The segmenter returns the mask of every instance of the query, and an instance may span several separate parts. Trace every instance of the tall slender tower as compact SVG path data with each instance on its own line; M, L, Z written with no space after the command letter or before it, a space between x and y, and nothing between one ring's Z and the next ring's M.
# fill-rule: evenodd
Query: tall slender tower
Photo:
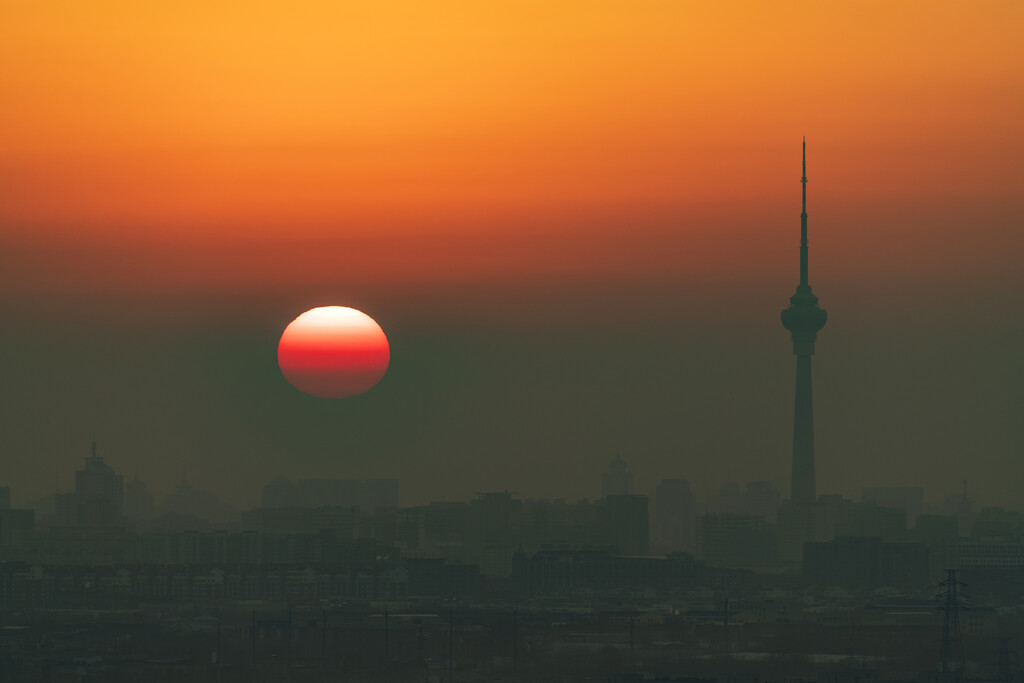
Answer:
M811 357L814 353L817 332L823 328L827 319L827 312L818 306L818 297L814 295L808 281L808 250L806 196L806 140L803 145L802 203L800 257L800 282L790 300L790 306L781 312L782 325L791 333L794 353L797 357L791 490L791 500L796 503L814 502L816 498L812 396Z

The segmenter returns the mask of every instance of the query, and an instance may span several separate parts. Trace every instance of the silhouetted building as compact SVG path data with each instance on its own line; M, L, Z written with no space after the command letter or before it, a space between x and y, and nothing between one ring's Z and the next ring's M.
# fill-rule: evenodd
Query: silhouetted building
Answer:
M399 508L399 484L397 479L393 478L360 479L359 496L355 505L365 512L380 510L391 510Z
M110 525L121 516L123 509L123 477L119 475L97 455L97 446L94 438L91 448L91 455L86 458L85 467L75 473L75 491L69 494L58 494L55 498L57 525L64 526L102 527Z
M794 566L802 562L805 543L830 541L840 536L863 537L879 537L888 542L903 540L907 534L905 510L898 508L890 508L850 501L836 494L821 496L816 503L796 503L788 500L780 507L777 526L778 558L783 565Z
M1024 542L1018 539L972 538L963 540L957 544L957 564L961 567L981 566L994 567L1014 567L1019 570L1024 568Z
M9 509L11 506L11 501L10 486L2 486L0 489L0 509Z
M372 512L377 510L398 508L398 479L307 479L298 481L296 488L301 505L312 507L330 505L357 507L364 512Z
M894 508L865 503L857 503L843 499L836 495L821 498L828 498L836 511L832 533L836 536L878 536L888 542L904 540L907 534L906 513L902 508Z
M717 493L709 497L707 504L707 512L718 514L733 514L737 515L745 513L744 496L739 484L735 482L730 481L722 483Z
M522 508L522 501L513 498L509 491L499 492L478 493L476 498L470 502L470 510L477 537L481 540L512 540L514 518L521 514Z
M777 559L783 566L796 567L802 563L804 544L808 542L831 540L834 536L831 532L833 526L828 522L826 509L822 505L797 503L787 500L779 507L777 526Z
M664 590L695 587L704 579L704 564L686 552L665 557L623 556L595 550L546 550L534 554L528 561L516 565L515 581L521 594L534 596L549 595L562 598L580 589L611 591L653 588Z
M971 526L977 514L976 509L976 502L968 496L967 480L962 481L962 493L958 496L951 496L945 500L944 511L949 514L953 515L957 518L959 526L959 535L966 536L970 534Z
M688 481L684 479L664 479L657 488L655 496L651 543L653 552L657 554L667 554L675 552L696 552L695 534L696 500Z
M749 483L743 497L744 513L761 518L765 522L771 524L776 522L778 509L781 501L780 494L773 484L767 481L755 481Z
M918 517L915 523L915 535L923 541L939 538L944 539L956 539L958 536L958 520L952 516L926 514Z
M329 532L339 539L352 539L356 537L357 521L357 511L352 507L325 506L316 508L293 507L289 508L260 508L243 513L243 523L248 527L269 534L295 534Z
M422 548L450 559L465 559L465 546L470 530L470 506L464 502L435 501L420 509L422 514Z
M480 493L477 498L470 502L470 518L472 522L472 550L470 559L479 563L482 574L489 576L511 576L511 563L513 554L522 542L518 524L522 513L522 501L513 498L509 491L500 492Z
M280 476L265 486L262 493L262 507L357 507L366 513L384 509L395 509L399 505L398 480L393 478L371 479L303 479L294 484L284 476Z
M623 555L648 555L650 550L649 545L649 501L647 496L637 495L607 495L599 514L608 543L615 547Z
M479 589L480 577L480 568L476 565L449 562L442 558L406 558L403 563L408 572L408 591L410 596L425 597L466 597L474 595Z
M145 483L140 481L137 476L124 486L124 516L129 519L142 521L152 519L154 512L154 505L153 496Z
M0 508L0 551L5 551L20 548L27 537L34 530L34 510L27 510L13 509L9 508Z
M295 485L286 477L281 475L263 487L261 501L263 508L282 508L299 507L300 503Z
M220 522L229 518L232 514L232 510L218 499L215 494L195 489L189 484L183 475L181 483L170 493L164 498L161 508L161 513L186 517L194 517L213 522Z
M114 504L117 514L122 513L123 503L123 477L116 474L97 454L97 449L95 439L92 444L92 455L86 459L85 469L75 472L75 493L81 503L99 500L107 500Z
M793 351L797 358L795 395L791 493L789 498L795 503L813 503L816 499L812 394L811 357L814 353L817 333L824 327L827 319L827 312L818 306L818 297L814 295L808 281L808 251L806 197L806 142L803 147L802 203L800 257L800 281L795 294L790 298L791 306L780 313L783 326L792 333Z
M698 518L697 531L697 539L700 555L708 566L738 568L764 568L775 564L775 540L773 531L765 525L763 518L751 515L731 513L708 513Z
M828 542L810 542L805 544L803 563L804 578L806 582L821 585L834 585L852 588L871 589L887 586L910 588L927 584L929 580L929 556L927 546L919 543L885 542L879 537L840 537Z
M1001 507L987 507L982 509L977 517L971 525L970 535L971 539L987 539L1020 540L1024 535L1024 516L1017 512L1008 511Z
M633 477L626 464L618 453L615 457L611 462L602 479L602 491L603 497L618 495L632 495Z
M533 552L546 548L558 547L562 548L605 547L608 543L606 536L598 521L598 504L585 499L572 503L559 499L552 501L546 500L525 502L518 532L521 536L524 551Z
M910 487L883 486L879 487L866 487L862 488L861 502L885 507L901 509L905 511L908 525L912 525L924 511L924 487Z

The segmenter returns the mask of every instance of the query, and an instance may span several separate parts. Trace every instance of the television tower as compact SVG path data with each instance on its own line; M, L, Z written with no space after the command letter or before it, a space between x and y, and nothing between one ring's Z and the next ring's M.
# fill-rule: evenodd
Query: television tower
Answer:
M806 196L806 142L804 138L803 148L802 203L800 257L800 282L790 300L791 305L781 312L782 325L792 334L793 351L797 358L791 491L790 499L795 503L809 503L817 500L815 483L811 364L817 334L825 325L828 313L818 306L818 297L814 295L808 281L808 250Z

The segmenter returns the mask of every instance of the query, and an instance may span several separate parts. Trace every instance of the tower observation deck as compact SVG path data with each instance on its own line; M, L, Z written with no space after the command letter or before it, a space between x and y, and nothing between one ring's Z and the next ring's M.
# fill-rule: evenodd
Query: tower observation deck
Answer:
M828 312L818 306L818 297L814 295L808 281L808 245L806 200L807 196L806 157L806 140L803 144L802 202L800 256L800 280L795 293L790 299L790 306L781 312L782 325L791 333L794 354L797 356L791 491L790 498L794 503L807 503L816 501L812 396L811 357L814 353L817 333L825 326Z

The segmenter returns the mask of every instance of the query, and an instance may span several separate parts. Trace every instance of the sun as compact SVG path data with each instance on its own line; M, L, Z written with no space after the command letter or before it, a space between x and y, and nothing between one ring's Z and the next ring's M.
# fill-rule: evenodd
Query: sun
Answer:
M287 326L282 335L278 347L278 363L284 377L297 389L307 394L322 398L344 398L364 393L377 384L387 371L390 359L390 346L382 328L369 316L353 308L338 306L327 306L312 309L300 315Z

